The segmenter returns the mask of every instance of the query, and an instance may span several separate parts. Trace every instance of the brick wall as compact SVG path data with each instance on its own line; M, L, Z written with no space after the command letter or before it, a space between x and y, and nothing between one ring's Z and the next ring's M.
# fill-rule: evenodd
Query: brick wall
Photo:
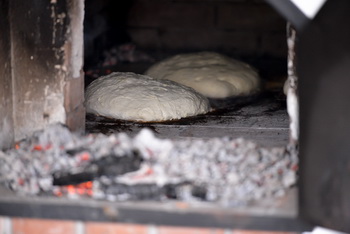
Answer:
M183 227L159 226L134 224L86 222L63 220L58 220L18 218L0 217L0 233L3 234L74 234L269 234L267 233L281 234L294 233L292 232L279 232L263 231L241 230L222 229L214 228Z
M213 50L222 51L228 54L247 56L262 56L266 55L276 57L286 57L286 36L285 32L286 22L268 5L264 1L250 0L168 0L134 0L129 11L127 24L129 33L133 41L139 46L143 48L161 51L181 51L204 50Z

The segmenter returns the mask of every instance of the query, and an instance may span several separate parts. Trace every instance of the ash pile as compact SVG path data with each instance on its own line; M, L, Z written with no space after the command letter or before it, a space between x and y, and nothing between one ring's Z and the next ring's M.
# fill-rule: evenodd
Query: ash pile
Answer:
M71 133L67 128L61 125L53 125L18 143L15 148L4 152L0 150L0 184L14 191L19 195L48 196L55 196L72 198L89 197L96 199L116 201L135 200L164 200L175 199L185 201L197 200L221 203L227 205L244 205L256 200L271 199L282 196L296 183L297 175L298 159L296 153L291 153L285 148L263 148L247 140L225 138L173 140L156 138L150 130L144 129L133 138L123 133L115 134L109 136L101 134L80 135Z

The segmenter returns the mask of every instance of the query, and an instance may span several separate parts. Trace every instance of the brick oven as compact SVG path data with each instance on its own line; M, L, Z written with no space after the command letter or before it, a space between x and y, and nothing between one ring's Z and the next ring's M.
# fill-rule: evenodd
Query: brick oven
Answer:
M272 147L286 148L294 154L300 149L299 183L272 202L256 202L240 206L224 206L213 203L173 200L169 201L145 200L117 201L86 198L72 199L49 196L20 196L0 186L0 233L251 233L296 233L310 230L316 225L349 232L349 225L346 221L349 216L348 196L349 162L347 154L350 150L347 141L349 134L347 120L350 114L348 104L349 45L350 33L342 24L350 19L345 10L350 6L346 0L327 1L316 16L307 15L294 1L288 1L284 4L277 0L134 0L130 1L66 0L36 1L0 0L0 104L0 147L4 152L20 146L19 141L57 122L65 124L72 132L90 134L102 133L109 135L122 132L133 138L143 128L151 129L156 138L173 140L184 139L244 138L258 145L257 153ZM211 101L219 110L211 114L173 122L148 124L119 121L85 114L84 104L84 88L96 77L115 71L142 73L153 63L174 54L201 51L205 50L219 52L246 62L256 67L263 79L264 92L254 96ZM293 74L295 67L287 67L287 59L292 60L288 51L296 54L296 69L299 85L292 83L295 93L300 95L300 143L290 135L290 110L286 107L287 98L282 92L284 81ZM291 29L286 30L288 22L296 28L296 50L286 43ZM32 151L43 151L42 147L36 145Z

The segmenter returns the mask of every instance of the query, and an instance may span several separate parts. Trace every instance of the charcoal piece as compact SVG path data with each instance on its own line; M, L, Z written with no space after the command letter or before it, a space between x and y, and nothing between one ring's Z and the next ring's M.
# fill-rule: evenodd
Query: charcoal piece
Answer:
M164 191L163 188L155 184L141 184L129 185L118 183L117 183L110 185L106 186L102 186L102 190L104 191L106 195L112 195L118 197L123 197L127 196L129 201L130 200L158 200L164 195Z
M75 156L80 153L84 152L88 152L90 151L86 148L81 147L79 148L70 149L66 150L66 153L71 156Z
M207 200L207 188L203 185L195 185L191 182L190 181L187 181L176 184L168 184L164 186L164 191L167 198L172 199L189 201L190 200L203 200L203 201Z
M72 169L71 171L57 172L53 174L53 185L59 185L57 186L68 185L72 185L81 183L93 180L101 176L113 177L124 174L129 172L138 170L143 159L137 154L135 153L131 156L123 156L123 157L111 155L110 156L106 156L92 162L84 168L80 168L77 173L77 168Z
M84 171L84 172L72 174L67 173L65 174L59 173L55 173L53 176L53 185L55 186L74 185L79 184L85 182L94 180L97 176L97 171Z
M133 155L129 156L123 156L123 157L112 155L103 157L93 162L98 168L98 175L100 176L104 175L105 176L116 176L124 174L130 172L135 171L139 169L143 159L138 153L134 152Z
M202 186L194 185L192 188L192 196L198 198L202 200L206 200L207 191L206 187Z
M164 185L163 190L165 196L170 199L181 199L182 188L183 189L186 185L186 187L188 186L192 187L192 185L191 183L187 181L188 182L183 182L175 184L168 184Z
M164 193L167 198L172 199L178 199L177 189L176 185L170 184L166 184L163 188Z

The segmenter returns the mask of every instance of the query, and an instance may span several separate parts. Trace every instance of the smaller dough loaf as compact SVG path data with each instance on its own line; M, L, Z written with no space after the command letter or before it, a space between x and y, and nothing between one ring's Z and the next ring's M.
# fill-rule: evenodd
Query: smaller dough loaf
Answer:
M87 88L85 95L85 104L87 112L107 117L126 120L146 122L170 120L207 113L210 109L209 100L191 88L185 86L168 80L157 80L144 75L140 75L132 73L127 73L117 72L106 76L101 77L93 81Z
M200 53L181 54L174 56L159 62L149 68L145 74L157 79L167 79L191 87L201 94L211 98L224 98L232 96L245 95L251 94L259 90L260 82L259 76L256 70L247 64L217 53L211 52L198 52Z

